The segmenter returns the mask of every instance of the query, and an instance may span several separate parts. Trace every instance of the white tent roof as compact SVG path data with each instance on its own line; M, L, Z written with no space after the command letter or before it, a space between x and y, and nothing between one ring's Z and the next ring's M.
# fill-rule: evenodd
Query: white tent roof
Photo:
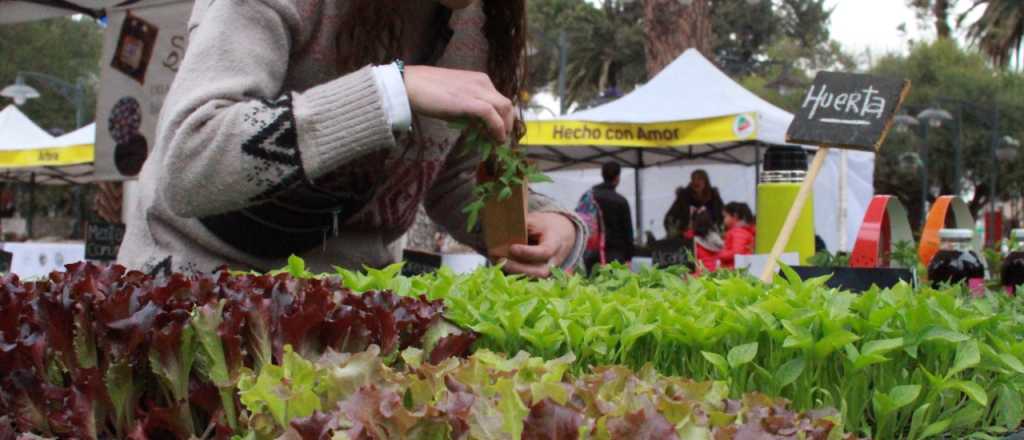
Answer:
M566 120L617 123L657 123L696 120L747 113L757 113L760 117L758 140L770 144L786 144L785 133L793 118L791 114L767 102L735 82L716 67L696 50L690 48L651 80L623 97L598 107L571 114L560 118Z
M0 114L0 151L22 150L39 145L53 144L55 138L39 127L26 116L15 105L8 105Z
M785 134L794 116L762 99L728 77L696 50L689 49L648 82L623 97L600 106L559 117L554 121L574 121L643 124L691 121L742 114L756 114L758 118L758 133L754 140L740 143L664 148L625 149L588 146L578 147L530 147L530 155L539 161L542 167L549 170L592 167L612 157L630 166L647 166L669 163L731 163L753 166L757 160L758 152L768 145L786 145Z
M10 106L0 113L0 151L19 151L39 149L52 149L67 148L85 145L95 145L95 124L91 124L59 137L53 137L37 126L14 106ZM56 167L42 166L0 170L0 180L29 181L32 175L35 174L35 182L41 184L55 184L84 183L90 180L94 168L92 163Z
M71 132L55 138L52 138L46 142L32 145L28 145L21 149L42 148L61 148L84 145L94 145L96 136L96 124L92 123Z

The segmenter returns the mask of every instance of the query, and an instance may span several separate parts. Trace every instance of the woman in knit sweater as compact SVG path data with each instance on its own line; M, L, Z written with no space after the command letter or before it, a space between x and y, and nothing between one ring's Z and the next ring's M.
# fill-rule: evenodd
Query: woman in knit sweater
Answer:
M456 238L484 252L480 228L468 234L462 209L472 198L479 158L459 143L465 134L449 127L448 120L478 120L489 135L500 143L516 139L515 100L519 95L526 34L524 0L197 0L189 24L189 48L161 112L156 143L140 175L140 192L128 214L128 230L118 260L127 266L155 271L208 271L221 265L264 270L283 266L288 255L300 255L313 270L328 270L333 264L352 268L387 265L400 257L396 243L412 224L419 204ZM572 267L581 255L586 229L575 217L540 195L531 195L528 222L532 245L511 247L501 258L509 271L542 277L554 266Z

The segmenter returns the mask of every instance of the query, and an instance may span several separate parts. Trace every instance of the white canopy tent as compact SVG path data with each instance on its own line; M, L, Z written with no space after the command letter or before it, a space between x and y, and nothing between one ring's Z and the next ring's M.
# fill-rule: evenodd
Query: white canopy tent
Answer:
M0 111L0 151L14 151L26 149L32 146L53 142L55 138L37 125L26 116L14 105L8 105L4 110Z
M726 201L743 201L756 208L756 186L762 153L771 145L786 145L785 134L794 116L765 101L732 80L695 50L688 50L650 81L623 97L603 105L554 119L529 118L526 142L530 156L555 178L555 184L537 185L537 190L553 196L571 207L585 190L600 181L600 173L593 169L608 161L619 161L623 166L641 170L623 175L621 191L638 211L641 232L651 231L658 236L664 236L661 220L674 200L676 187L687 185L691 171L699 167L707 170ZM850 151L832 151L815 185L816 230L832 251L851 249L867 206L873 194L874 154ZM663 142L631 142L636 136L621 145L615 145L622 135L606 135L631 129L635 135L645 128L652 130L674 129L678 135L665 137ZM557 135L576 129L584 134L588 128L606 134L591 141L567 140ZM746 120L754 120L754 127L744 129L739 125Z
M16 169L17 174L24 177L31 173L35 174L37 183L54 185L87 183L91 181L94 165L94 151L96 135L96 124L92 123L47 142L29 146L27 149L43 152L54 162L59 162L61 165L40 165Z

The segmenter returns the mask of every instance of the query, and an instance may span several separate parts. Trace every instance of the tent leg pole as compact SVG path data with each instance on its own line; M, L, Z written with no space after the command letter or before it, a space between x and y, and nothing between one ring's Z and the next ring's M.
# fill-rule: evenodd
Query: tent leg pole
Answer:
M26 215L26 232L28 240L33 240L33 225L35 202L35 172L31 173L30 172L29 194L29 203Z
M761 160L761 143L755 143L755 161L754 196L754 204L755 210L758 205L758 189L761 172L762 165Z
M637 223L636 227L638 239L644 236L643 209L643 205L642 194L643 196L642 186L641 171L644 167L643 153L641 149L637 151L638 160L634 175L635 183L636 211L636 219Z

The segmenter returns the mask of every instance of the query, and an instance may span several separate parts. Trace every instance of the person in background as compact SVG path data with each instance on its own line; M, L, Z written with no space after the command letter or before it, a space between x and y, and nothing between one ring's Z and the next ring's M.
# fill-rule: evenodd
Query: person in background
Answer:
M610 162L602 165L602 173L603 183L591 188L592 196L598 207L599 229L604 243L598 245L603 248L603 252L588 252L584 260L589 272L595 264L614 262L628 263L632 259L634 252L634 239L631 209L627 200L615 190L620 183L621 167L618 163Z
M718 254L722 269L735 269L735 256L753 254L754 250L756 233L754 216L750 208L746 203L736 202L731 202L724 207L724 224L726 229L723 250Z
M691 180L688 186L684 188L677 188L676 199L664 219L664 225L669 238L676 237L691 225L691 219L696 211L703 210L708 212L715 227L721 225L723 220L723 202L718 189L712 186L707 172L702 169L697 169L691 175Z
M718 269L720 265L719 260L719 255L724 247L723 239L716 229L711 214L708 210L700 210L695 212L692 218L692 227L686 234L686 238L694 240L695 256L697 265L695 273L699 274L705 271L712 272Z

